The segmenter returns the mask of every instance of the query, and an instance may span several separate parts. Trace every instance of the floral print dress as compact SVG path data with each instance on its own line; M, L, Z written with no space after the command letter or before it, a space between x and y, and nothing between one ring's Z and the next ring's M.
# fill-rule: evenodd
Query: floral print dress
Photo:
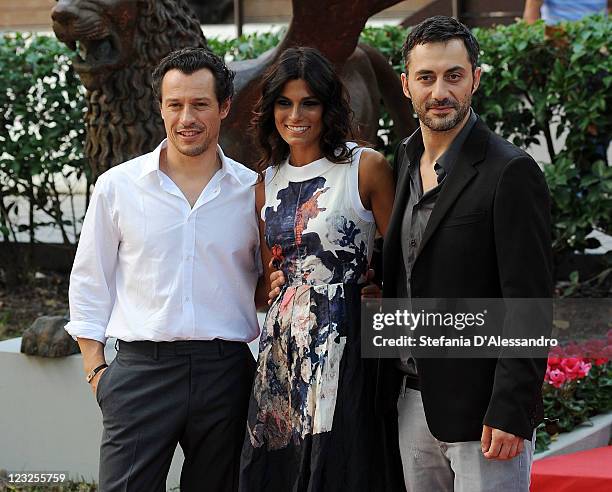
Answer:
M241 464L240 491L346 491L396 490L379 483L386 474L380 467L385 465L385 451L379 423L374 411L374 361L360 358L360 291L366 276L376 229L373 214L362 206L358 190L358 166L363 149L349 142L353 154L350 162L335 164L324 158L300 167L294 167L287 162L267 170L265 184L266 202L261 212L265 225L265 239L277 265L285 274L286 284L268 312L261 336L257 371L253 387ZM389 464L398 465L400 451Z

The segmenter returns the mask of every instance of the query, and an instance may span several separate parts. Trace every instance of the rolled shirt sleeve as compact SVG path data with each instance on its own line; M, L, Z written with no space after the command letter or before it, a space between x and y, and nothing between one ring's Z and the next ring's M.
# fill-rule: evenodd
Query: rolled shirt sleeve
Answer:
M115 294L115 272L120 236L112 206L112 199L110 187L103 174L97 182L86 213L70 278L69 294L70 322L64 327L71 336L96 340L105 343L106 339L106 329L112 310Z

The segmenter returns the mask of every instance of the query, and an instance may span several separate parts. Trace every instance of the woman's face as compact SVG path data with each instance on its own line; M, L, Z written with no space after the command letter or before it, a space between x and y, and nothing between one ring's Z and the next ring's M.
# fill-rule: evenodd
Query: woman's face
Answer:
M292 155L297 151L301 153L305 152L320 154L320 139L323 127L322 117L323 113L323 104L312 92L304 79L289 80L284 86L274 105L274 115L276 128L282 138L290 147Z

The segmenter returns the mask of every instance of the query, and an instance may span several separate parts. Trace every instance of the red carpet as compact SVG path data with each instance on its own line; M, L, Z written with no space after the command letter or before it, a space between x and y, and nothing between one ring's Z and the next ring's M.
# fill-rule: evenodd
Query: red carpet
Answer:
M532 467L531 486L531 492L612 492L612 446L608 446L569 454L542 459L534 462Z

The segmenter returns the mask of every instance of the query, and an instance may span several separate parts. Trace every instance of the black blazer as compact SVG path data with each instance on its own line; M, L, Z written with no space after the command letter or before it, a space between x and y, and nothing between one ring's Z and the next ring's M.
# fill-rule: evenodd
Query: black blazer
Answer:
M529 155L490 131L480 117L467 138L438 198L427 225L411 274L412 297L452 298L552 298L552 279L550 197L542 172ZM449 442L480 440L483 423L531 440L534 429L543 418L541 391L547 360L539 359L416 359L423 402L429 429L438 440ZM409 193L409 177L404 140L397 149L395 170L397 187L394 206L383 248L383 291L385 297L397 297L397 276L403 270L396 267L402 260L400 236L401 224ZM382 360L379 367L379 397L394 405L402 376L390 360Z

